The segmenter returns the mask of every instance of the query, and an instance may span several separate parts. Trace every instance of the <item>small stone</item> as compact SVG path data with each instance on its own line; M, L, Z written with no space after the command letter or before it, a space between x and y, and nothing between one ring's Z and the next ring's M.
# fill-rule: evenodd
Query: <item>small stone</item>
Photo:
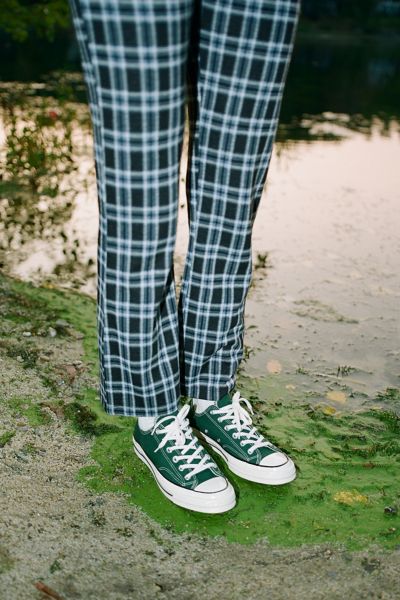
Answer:
M64 375L65 375L68 380L69 383L73 383L77 375L78 371L73 365L67 364L59 365L61 366L57 369Z
M66 328L70 327L70 323L63 319L58 319L55 324L57 328L58 327L62 328Z
M380 567L380 560L376 558L372 558L370 559L366 557L364 557L361 561L362 566L366 572L371 573L373 572Z
M19 460L25 462L29 462L28 459L25 454L24 454L20 452L15 452L15 457Z
M58 319L55 323L55 328L57 332L65 335L71 335L72 329L72 327L70 323L63 319Z
M49 327L48 330L48 335L51 337L55 337L57 336L57 332L53 327Z
M69 332L71 336L77 340L85 339L83 338L85 337L83 333L78 331L72 330L69 331Z
M29 331L24 331L22 335L25 337L31 337L32 335L33 334Z
M386 514L393 515L397 515L398 511L398 510L397 506L386 506L384 509L384 513Z

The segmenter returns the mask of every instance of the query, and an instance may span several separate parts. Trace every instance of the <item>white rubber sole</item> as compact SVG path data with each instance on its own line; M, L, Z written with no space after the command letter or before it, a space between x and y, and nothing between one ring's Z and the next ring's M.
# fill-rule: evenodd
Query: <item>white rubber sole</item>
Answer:
M213 450L223 458L232 472L244 479L254 482L269 485L282 485L293 481L296 477L296 469L292 460L287 456L287 462L279 466L263 466L253 465L244 461L239 460L228 453L214 440L210 438L202 432L193 429L194 433L203 441L207 443Z
M234 489L228 480L226 488L218 492L207 492L188 490L174 484L164 477L160 473L139 444L133 437L133 445L135 453L144 464L150 469L161 492L171 501L180 507L199 512L210 514L224 513L232 509L236 504L236 497Z

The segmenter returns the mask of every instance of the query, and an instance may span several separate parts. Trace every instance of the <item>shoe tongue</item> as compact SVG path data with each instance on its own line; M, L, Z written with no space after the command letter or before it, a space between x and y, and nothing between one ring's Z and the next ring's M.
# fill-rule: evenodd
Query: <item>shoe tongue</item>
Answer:
M219 408L222 408L232 403L232 399L229 393L227 393L219 399L216 403Z

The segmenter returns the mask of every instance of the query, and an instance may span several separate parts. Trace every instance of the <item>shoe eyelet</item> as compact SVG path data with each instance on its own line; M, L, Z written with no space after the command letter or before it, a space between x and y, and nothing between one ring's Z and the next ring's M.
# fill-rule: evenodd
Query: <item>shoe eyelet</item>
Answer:
M215 414L216 411L215 410L211 410L210 413L211 415Z
M171 453L172 452L172 448L170 447L169 446L166 450L167 453Z
M178 468L179 471L182 471L183 469L182 465L181 464Z
M244 445L244 443L242 439L240 442L240 446L243 447Z
M237 433L233 433L232 436L233 439L237 439L238 437Z
M175 464L177 462L178 458L179 457L174 456L173 458L172 456L172 460Z
M187 482L188 481L190 476L186 475L185 474L184 478Z
M227 431L227 427L226 425L222 428L226 431Z
M249 449L248 450L248 454L251 455L253 454L253 450Z

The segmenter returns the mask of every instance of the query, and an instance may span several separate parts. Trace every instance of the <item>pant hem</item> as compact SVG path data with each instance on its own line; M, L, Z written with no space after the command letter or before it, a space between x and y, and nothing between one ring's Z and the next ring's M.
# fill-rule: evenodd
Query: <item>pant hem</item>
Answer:
M171 415L176 409L179 409L180 399L178 399L177 403L175 408L167 408L165 407L159 410L151 410L132 408L132 409L120 407L110 407L108 404L102 403L103 410L110 416L117 416L138 418L139 417L158 417Z

